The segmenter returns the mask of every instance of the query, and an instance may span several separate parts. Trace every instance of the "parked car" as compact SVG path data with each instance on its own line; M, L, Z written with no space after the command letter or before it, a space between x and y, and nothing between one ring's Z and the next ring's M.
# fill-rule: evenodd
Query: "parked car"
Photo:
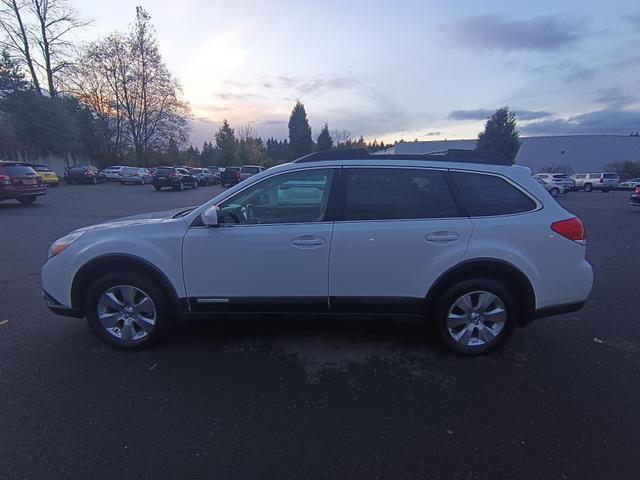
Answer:
M213 176L214 184L216 184L220 183L220 176L222 172L224 169L220 167L216 166L209 166L205 167L208 168L211 172Z
M70 184L78 184L82 183L93 184L102 183L105 179L105 177L101 175L96 167L89 165L76 165L65 168L65 181Z
M41 177L37 173L29 164L18 162L4 162L0 161L0 201L14 199L25 205L29 205L36 201L37 197L46 194L46 188Z
M543 181L547 184L554 185L562 188L563 191L558 193L563 193L575 190L576 186L575 182L566 174L558 173L548 173L542 172L534 175L534 177Z
M571 179L575 180L577 190L583 189L586 192L590 192L594 190L600 190L604 192L607 192L618 187L619 183L619 176L614 173L579 173L571 176Z
M103 169L101 173L105 180L115 182L120 181L120 175L123 169L128 167L124 166L114 165L116 166L110 166Z
M241 167L240 172L240 181L242 181L250 177L263 171L265 167L258 166L246 165Z
M54 187L58 186L60 181L59 178L55 172L45 165L35 164L30 166L35 170L37 174L42 180L45 185L48 186Z
M252 177L240 187L229 189L198 207L135 217L76 230L52 243L42 273L43 296L50 310L63 315L87 318L95 333L108 344L123 348L143 347L169 332L174 317L232 312L413 313L433 322L446 346L458 354L480 354L499 346L516 328L537 318L580 310L592 289L593 271L586 259L584 224L550 197L528 171L495 154L471 152L408 156L370 155L357 149L316 153Z
M132 183L135 184L140 184L142 185L153 182L153 177L149 169L137 167L124 167L121 171L119 175L119 182L122 184Z
M199 186L207 186L215 184L212 172L207 168L202 168L192 167L188 170L196 177Z
M631 196L629 200L629 204L633 206L637 206L640 207L640 186L636 186L634 192Z
M156 191L160 191L163 187L169 187L180 191L184 190L185 187L198 188L198 182L196 178L188 169L180 167L164 166L156 167L155 175L153 177L153 184Z
M640 178L634 178L627 180L619 184L619 188L623 189L627 189L634 190L636 187L640 186Z
M220 183L223 187L235 185L240 182L240 167L225 167L224 171L221 174L220 179Z
M550 196L556 197L558 194L565 193L565 190L562 184L556 184L552 182L546 182L542 179L534 177L540 184L544 186L547 191L552 195Z

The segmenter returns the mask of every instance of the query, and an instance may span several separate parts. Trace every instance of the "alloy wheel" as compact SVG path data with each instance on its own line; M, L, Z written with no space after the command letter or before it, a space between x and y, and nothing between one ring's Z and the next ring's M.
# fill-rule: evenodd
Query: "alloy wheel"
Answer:
M454 341L462 346L477 347L493 343L504 328L507 320L507 312L504 302L496 295L490 292L480 290L466 293L453 302L448 314L446 323L449 334Z
M97 305L97 316L101 325L107 333L122 341L138 341L143 339L153 332L156 325L157 313L155 304L149 295L139 288L129 285L116 285L105 291L99 298Z

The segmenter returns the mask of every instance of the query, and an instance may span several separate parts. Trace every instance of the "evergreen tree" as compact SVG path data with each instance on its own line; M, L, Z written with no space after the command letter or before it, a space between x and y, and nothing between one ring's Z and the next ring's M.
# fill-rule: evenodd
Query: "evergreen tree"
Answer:
M167 158L167 163L173 164L179 161L180 154L177 142L174 137L170 137L168 141L165 154Z
M215 136L216 146L216 158L218 159L218 163L222 166L227 166L237 164L237 142L234 131L229 125L228 121L225 118L222 125Z
M480 151L486 151L502 153L510 161L514 163L521 145L519 134L517 127L515 114L511 111L507 105L499 109L487 120L484 131L479 134L476 144L476 149Z
M28 84L25 80L24 75L21 71L18 62L13 59L7 49L3 49L0 53L0 99L15 91L25 90L28 88Z
M311 134L311 128L308 122L306 112L303 104L299 100L294 107L291 114L288 125L289 131L289 159L294 160L300 157L311 153L313 148L313 142Z
M330 150L333 146L333 140L330 134L328 125L329 124L325 123L321 130L321 131L318 137L317 144L317 150L320 151Z

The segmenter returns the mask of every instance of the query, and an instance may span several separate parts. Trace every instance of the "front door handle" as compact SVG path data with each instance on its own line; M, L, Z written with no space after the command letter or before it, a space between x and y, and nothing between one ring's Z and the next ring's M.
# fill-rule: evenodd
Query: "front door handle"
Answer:
M318 246L322 246L326 243L323 238L309 235L303 235L305 236L296 237L291 240L292 245L296 246L307 247Z
M433 243L442 243L453 242L459 239L459 234L455 232L439 231L440 232L435 232L426 236L426 241Z

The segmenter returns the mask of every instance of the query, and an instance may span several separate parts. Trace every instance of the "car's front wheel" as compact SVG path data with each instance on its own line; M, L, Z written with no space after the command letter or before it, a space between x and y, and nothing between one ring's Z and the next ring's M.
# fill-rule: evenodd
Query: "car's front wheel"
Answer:
M584 191L586 192L590 192L594 189L593 188L592 184L588 183L584 185Z
M196 180L194 180L192 186L193 189L197 189L198 187L198 181Z
M550 192L551 196L556 197L560 192L558 188L555 187L550 190Z
M488 278L477 278L463 281L449 288L437 302L435 312L439 333L447 347L455 353L463 355L477 355L485 353L499 346L513 331L517 323L518 313L517 305L511 293L501 282Z
M134 273L120 272L105 275L94 282L88 291L84 307L88 322L100 339L110 345L121 348L137 348L149 345L155 342L168 330L172 320L171 313L165 292L155 282L144 276Z

